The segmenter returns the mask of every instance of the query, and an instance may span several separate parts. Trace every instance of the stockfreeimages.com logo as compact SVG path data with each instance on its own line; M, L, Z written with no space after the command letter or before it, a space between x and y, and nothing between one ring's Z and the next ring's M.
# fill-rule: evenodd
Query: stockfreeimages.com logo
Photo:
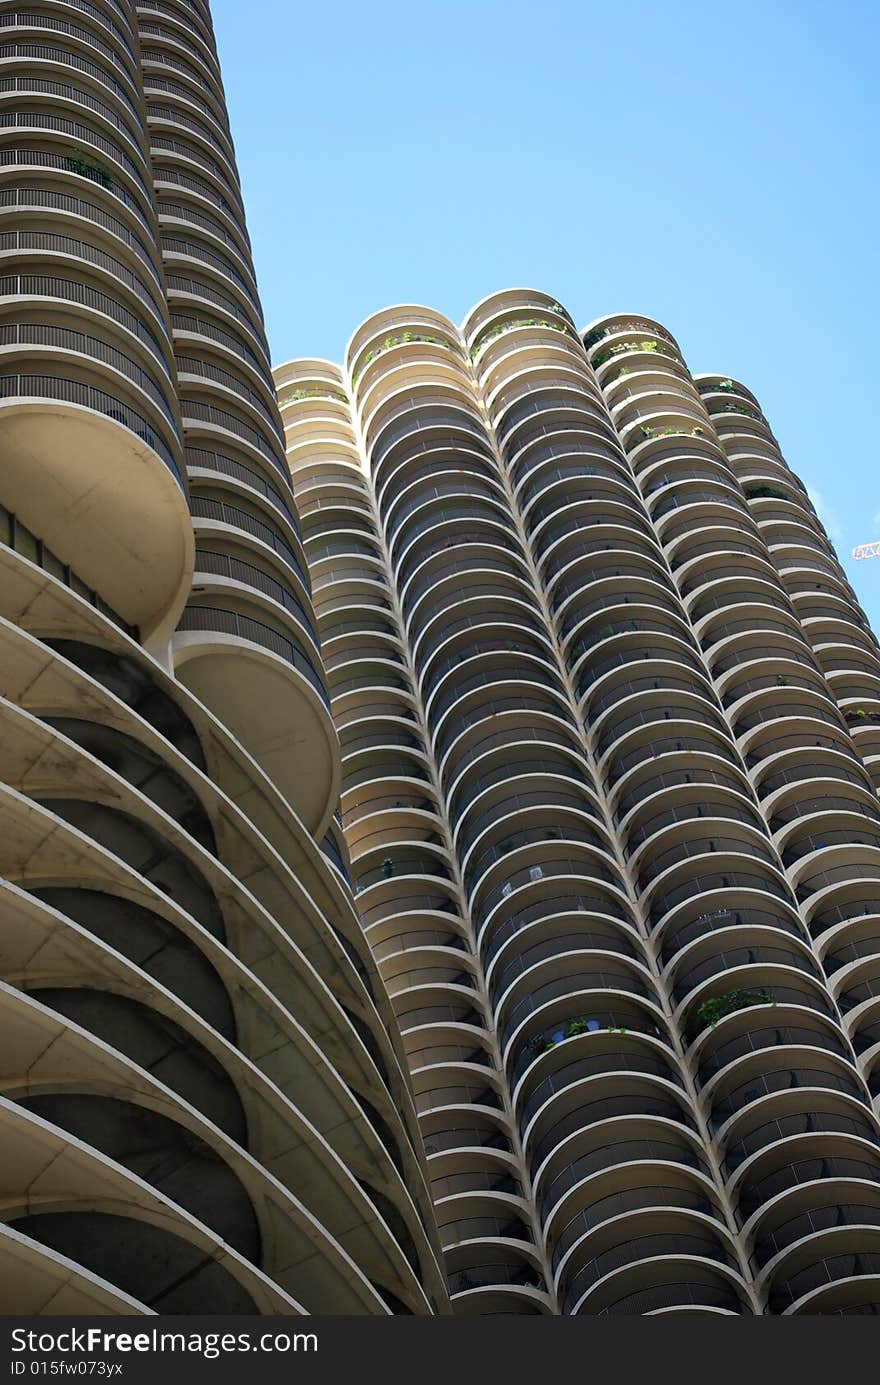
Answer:
M111 1331L101 1328L67 1329L57 1332L43 1332L17 1328L11 1332L13 1354L56 1356L84 1355L105 1356L121 1353L172 1353L198 1355L211 1360L225 1354L263 1352L268 1353L315 1352L319 1349L316 1333L236 1333L166 1332L155 1328L134 1333ZM13 1376L29 1372L28 1360L16 1359L11 1363ZM79 1361L74 1369L80 1374L85 1362Z

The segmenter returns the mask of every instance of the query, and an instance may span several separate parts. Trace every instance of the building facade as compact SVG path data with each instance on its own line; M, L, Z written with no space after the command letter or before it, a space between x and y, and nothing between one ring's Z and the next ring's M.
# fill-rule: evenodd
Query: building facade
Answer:
M566 308L542 292L501 292L476 305L460 329L435 311L407 305L374 315L353 334L341 368L319 360L292 361L274 372L342 759L342 821L363 928L390 995L408 1059L454 1310L461 1312L813 1314L880 1312L880 803L880 651L800 480L790 471L754 396L735 379L690 373L674 339L660 323L621 314L601 319L580 336Z
M200 0L34 0L26 6L0 1L0 311L0 802L0 1029L4 1061L0 1111L0 1312L431 1313L449 1308L413 1101L393 1014L354 909L338 819L339 763L208 6Z

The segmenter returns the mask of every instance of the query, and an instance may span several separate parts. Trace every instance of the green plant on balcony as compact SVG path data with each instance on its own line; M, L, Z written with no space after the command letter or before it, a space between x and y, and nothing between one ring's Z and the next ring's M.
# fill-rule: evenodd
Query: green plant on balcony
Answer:
M86 177L106 188L111 189L113 185L111 170L107 166L96 161L91 161L80 151L75 151L65 159L67 169L81 176Z
M717 996L706 998L696 1009L696 1033L715 1025L723 1018L743 1009L761 1005L775 1003L775 996L771 991L764 989L737 988Z
M388 335L381 344L367 354L359 363L352 376L353 383L357 380L369 364L385 351L402 344L423 343L439 346L450 350L449 342L430 335L407 331L400 335Z
M763 483L755 485L747 485L744 490L747 499L766 498L773 498L784 500L788 498L784 492L772 486Z
M470 353L471 360L475 361L489 343L501 334L518 328L533 326L544 327L561 332L565 332L565 325L547 319L529 318L518 318L507 320L498 324L483 335L472 347Z
M392 877L394 873L394 865L393 861L390 857L386 857L383 861L381 866L382 874L385 879L388 879Z
M655 429L642 425L640 430L646 438L673 436L689 436L700 437L704 435L704 430L700 427L696 427L689 431L678 427L672 427L659 429Z
M764 421L762 415L757 411L745 405L737 404L725 404L717 402L709 406L709 410L710 414L738 414L759 421Z
M279 397L279 403L284 404L312 398L323 398L348 403L348 397L345 393L327 388L300 388Z
M736 392L732 379L728 378L721 381L714 387L718 390L728 392Z

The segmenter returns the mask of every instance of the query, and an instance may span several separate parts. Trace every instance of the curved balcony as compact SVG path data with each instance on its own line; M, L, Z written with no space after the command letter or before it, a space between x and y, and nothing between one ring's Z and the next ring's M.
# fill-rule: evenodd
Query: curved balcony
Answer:
M694 1211L722 1222L723 1218L716 1191L708 1178L697 1171L661 1161L635 1161L617 1166L612 1158L608 1169L587 1176L556 1204L546 1230L553 1265L563 1279L580 1257L568 1254L579 1241L604 1222L633 1212L664 1207Z
M193 539L179 459L148 419L122 399L91 383L49 374L10 374L0 378L0 412L4 419L4 504L64 562L73 564L84 580L131 625L139 626L145 639L159 641L171 631L184 606L193 571ZM34 486L35 465L39 465L40 486Z
M270 777L302 820L319 838L326 831L338 798L341 774L336 737L330 720L328 699L317 669L295 642L264 622L232 608L191 604L184 613L173 641L176 672L183 683L223 721ZM252 711L256 702L262 712L256 722ZM247 678L242 678L242 660L248 661Z
M178 1119L187 1102L190 1113L184 1118L195 1138L193 1104L234 1140L240 1140L240 1121L226 1076L220 1080L220 1068L225 1068L247 1101L249 1092L275 1109L272 1119L289 1123L293 1112L278 1108L289 1104L235 1048L235 1023L229 1008L228 997L234 995L242 1026L239 1042L248 1051L247 1033L261 1032L267 1038L274 1002L238 958L227 952L222 943L223 927L215 905L212 912L208 872L217 878L218 866L209 861L202 847L202 884L189 865L175 876L173 864L183 846L192 857L196 840L205 839L207 851L214 851L204 812L200 820L180 778L184 757L174 754L170 744L129 713L139 732L162 748L166 757L173 754L178 770L173 772L159 757L152 766L140 764L146 754L135 739L121 746L118 734L96 724L86 733L79 719L64 724L93 755L110 755L114 774L132 785L122 803L159 822L156 811L135 797L135 787L147 781L148 791L166 811L164 833L167 839L174 830L177 846L148 839L144 843L151 861L140 862L132 817L126 829L120 822L113 831L110 817L88 802L56 807L79 827L76 833L56 822L55 843L34 866L28 884L46 898L39 901L10 885L4 893L4 970L16 972L31 992L31 997L56 1011L51 1032L41 1039L32 1022L20 1032L39 1042L41 1052L58 1048L59 1040L79 1045L63 1065L68 1074L67 1089L71 1090L70 1074L80 1074L87 1085L93 1107L100 1083L108 1084L107 1096L116 1092L139 1101L147 1070L150 1083L166 1083L177 1092L175 1111L170 1111L168 1087L159 1090L159 1098L145 1092L146 1103ZM298 1098L308 1108L318 1089L309 1094L309 1082L327 1083L326 1061L311 1049L311 1079L307 1060L295 1058L296 1045L302 1043L302 1035L292 1045L269 1042L269 1051L284 1049L293 1065L302 1064L301 1080L296 1081ZM6 875L16 874L12 857L34 821L34 807L26 811L26 800L18 799L3 831L7 846ZM40 1084L35 1078L41 1055L35 1051L30 1058L22 1052L10 1071L30 1071L34 1077L27 1090L33 1097L57 1091L57 1075ZM97 1108L90 1113L83 1111L83 1136L90 1145L112 1136L114 1125L101 1120ZM233 1154L239 1170L252 1184L257 1170L273 1165L273 1154L254 1146L255 1158L245 1170L240 1153ZM102 1036L103 1075L83 1070L84 1059L96 1051L86 1030ZM21 961L43 949L51 935L59 951L54 961L44 952L48 967L22 968ZM225 850L230 850L240 814L231 801L223 799L222 810L226 823ZM68 1119L80 1118L64 1096L56 1114L40 1114L76 1133L80 1127L66 1124ZM94 1250L86 1248L81 1237L59 1243L52 1232L47 1243L75 1250L74 1257L89 1263ZM124 994L141 999L149 997L162 1038L157 1048L150 1029L149 1010L123 1000ZM281 996L290 990L283 954L279 951L274 961L273 982ZM203 774L199 792L217 808L218 791ZM338 1299L340 1303L376 1303L362 1280L354 1299ZM165 708L155 704L155 695L151 709L166 733L174 731ZM348 1232L332 1211L334 1195L339 1200L339 1181L323 1215L338 1226L344 1239ZM341 1175L335 1156L324 1150L331 1183ZM377 1279L388 1281L387 1269L382 1268L388 1245L376 1255ZM58 861L63 857L69 888L59 890ZM86 992L81 989L82 977L100 978L97 991ZM103 892L89 890L78 906L79 886L84 878ZM71 779L69 767L59 760L59 785L66 786ZM194 954L184 955L187 936L203 955L199 965ZM286 1192L279 1203L280 1189L276 1182L271 1194L273 1205L280 1208L289 1197ZM104 851L83 842L84 831L103 841ZM128 1062L127 1071L115 1075L107 1069L109 1063ZM143 1261L146 1278L152 1276L153 1252L145 1254ZM228 1193L216 1192L217 1206L233 1207ZM120 851L130 862L131 877L126 880L123 860L108 853ZM257 1016L247 1012L256 999L263 1016L253 1029ZM296 930L296 915L289 910L284 920L288 929ZM175 1024L184 1026L189 1036L174 1041ZM275 1232L290 1246L290 1228L279 1227ZM222 894L239 888L228 873ZM58 984L69 972L72 977L59 992L45 989ZM138 1126L126 1115L121 1126L129 1133ZM91 760L92 794L97 790L95 760ZM202 1196L212 1198L207 1171ZM122 796L118 777L112 795L116 801ZM87 1217L77 1219L84 1234L88 1235ZM169 985L184 999L182 1006L167 989ZM293 1137L283 1143L288 1150L296 1147L297 1139ZM194 1150L191 1140L186 1158L191 1165ZM34 1225L33 1234L40 1240L43 1227ZM115 677L121 680L122 666L114 664ZM176 817L187 824L187 829L176 829ZM129 903L134 894L143 902L139 907ZM173 1148L166 1143L162 1164ZM313 1175L306 1178L317 1197ZM56 743L60 751L64 744L56 730ZM404 1297L411 1297L411 1286L402 1288ZM120 1267L120 1282L126 1282L126 1271ZM103 941L105 936L114 946L108 951ZM9 1018L9 993L3 1007ZM213 959L214 971L208 967L206 954ZM60 836L67 833L68 845L63 847ZM237 1240L239 1233L230 1228L229 1237ZM279 872L280 857L270 869ZM144 874L139 877L132 872L142 866ZM93 1234L93 1247L103 1243ZM195 771L188 765L185 770L191 778ZM111 1049L119 1050L127 1059L113 1054ZM216 1145L217 1131L208 1137ZM130 1245L131 1236L117 1243ZM336 1254L326 1246L322 1254ZM201 931L195 918L204 919ZM15 773L8 761L7 775ZM209 1050L200 1056L200 1044ZM366 1220L375 1219L375 1207ZM3 739L10 748L16 741ZM135 1154L129 1137L128 1151ZM213 1211L208 1221L216 1225ZM38 942L40 928L45 940ZM335 1121L338 1133L344 1127ZM67 756L75 753L68 745Z
M739 1263L728 1231L712 1217L700 1212L689 1213L671 1208L647 1208L637 1213L624 1214L587 1233L570 1257L571 1272L565 1276L567 1283L563 1309L568 1313L593 1313L610 1291L616 1297L623 1282L631 1293L637 1288L653 1289L657 1258L679 1263L679 1268L701 1262L725 1267L731 1274L731 1280L744 1290Z
M873 1223L858 1228L857 1238L847 1229L828 1230L817 1234L806 1244L788 1252L774 1268L768 1303L771 1313L783 1315L823 1312L845 1312L850 1309L875 1308L880 1301L880 1238ZM845 1242L854 1240L856 1244L849 1246Z

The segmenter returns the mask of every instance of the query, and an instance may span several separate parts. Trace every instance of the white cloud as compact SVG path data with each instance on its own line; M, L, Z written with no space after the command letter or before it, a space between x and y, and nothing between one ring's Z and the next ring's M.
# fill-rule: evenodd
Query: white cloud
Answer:
M843 545L845 536L843 525L836 511L827 501L819 489L808 483L807 492L830 538L835 545L839 546ZM880 519L880 513L874 519L875 527Z

